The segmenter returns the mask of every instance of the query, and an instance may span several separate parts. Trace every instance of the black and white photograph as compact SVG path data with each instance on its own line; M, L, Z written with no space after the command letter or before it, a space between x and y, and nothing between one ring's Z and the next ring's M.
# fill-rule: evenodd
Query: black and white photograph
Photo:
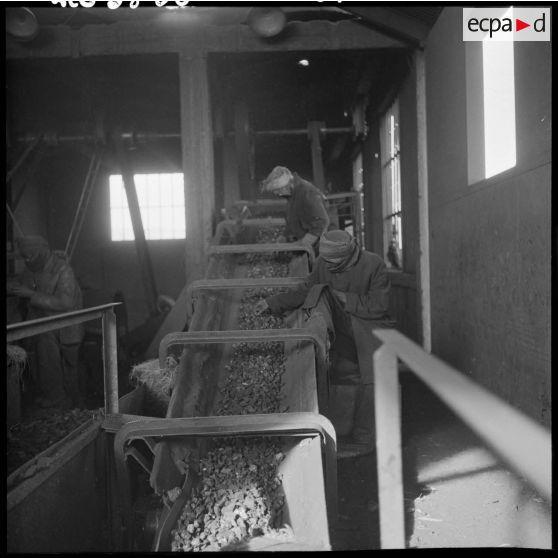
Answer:
M117 0L2 2L5 26L6 229L6 412L7 490L6 551L10 554L225 552L304 552L443 549L491 549L552 550L551 278L555 259L551 201L552 93L552 3L346 2L221 2Z

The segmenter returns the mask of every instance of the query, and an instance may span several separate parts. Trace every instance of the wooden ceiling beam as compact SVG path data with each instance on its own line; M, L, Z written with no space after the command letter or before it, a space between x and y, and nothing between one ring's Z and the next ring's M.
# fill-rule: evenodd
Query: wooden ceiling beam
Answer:
M427 25L416 19L383 7L347 7L343 6L343 10L361 18L363 22L392 38L404 41L409 46L417 47L422 45L428 36L430 29Z
M9 40L6 44L6 59L97 56L105 55L146 54L173 52L188 56L212 52L260 52L367 49L382 48L403 48L407 46L404 42L351 21L329 22L324 21L302 22L290 22L282 34L270 41L257 37L246 25L200 27L187 29L167 28L161 24L142 21L138 22L122 22L106 25L87 25L77 31L65 26L42 27L36 41L24 44Z

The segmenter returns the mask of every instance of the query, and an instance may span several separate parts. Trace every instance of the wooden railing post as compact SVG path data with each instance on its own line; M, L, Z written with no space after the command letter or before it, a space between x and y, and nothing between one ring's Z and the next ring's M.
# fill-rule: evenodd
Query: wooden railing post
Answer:
M380 517L380 529L381 549L405 548L405 531L401 441L401 410L397 355L384 344L374 353L375 411L379 511Z
M104 373L105 407L105 411L106 415L118 413L118 374L117 351L117 341L116 318L115 312L111 309L104 311L102 318L103 351Z
M425 350L401 333L393 329L374 329L373 334L384 344L374 355L376 390L376 402L380 409L387 405L397 405L397 412L393 409L376 410L376 416L392 417L398 424L390 436L400 436L399 404L390 392L396 389L391 383L396 373L383 373L397 365L396 359L401 360L477 435L484 441L487 447L546 499L550 505L552 498L552 444L550 431L539 423L433 355L428 354ZM395 447L390 439L390 448ZM382 428L390 428L388 423Z

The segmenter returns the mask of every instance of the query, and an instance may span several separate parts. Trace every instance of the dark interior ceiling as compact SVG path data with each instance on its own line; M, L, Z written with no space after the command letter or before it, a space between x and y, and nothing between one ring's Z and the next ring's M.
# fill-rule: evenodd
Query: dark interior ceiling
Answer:
M210 54L211 86L217 105L225 106L222 125L226 134L234 130L233 107L239 98L247 104L251 130L305 129L310 121L321 121L328 127L348 127L352 126L351 111L362 87L362 76L368 76L366 91L371 107L377 106L405 72L408 49L402 48L370 52L338 50L304 52L280 51L261 53ZM135 99L135 104L142 107L134 111L130 101L113 111L121 118L129 113L129 121L139 128L149 115L164 118L164 114L148 109L150 96L145 92L153 90L153 98L168 98L169 112L175 111L177 115L169 120L179 131L179 106L174 57L170 58L168 65L155 62L155 68L165 68L166 77L158 76L158 71L143 71L153 66L137 57L129 57L130 76L113 57L67 61L42 59L10 61L27 80L22 90L51 90L54 98L72 90L77 104L76 113L94 112L99 99ZM189 5L182 9L154 8L129 8L126 4L114 10L99 7L89 8L31 7L40 26L64 25L77 29L86 25L114 24L119 22L177 20L197 26L247 25L251 7L213 7ZM288 23L296 21L338 21L350 19L395 38L412 36L417 28L419 35L433 25L443 7L428 5L384 5L380 8L367 8L374 3L360 4L350 8L323 6L317 2L300 7L282 7ZM282 158L283 164L292 164L301 168L310 164L307 136L259 136L256 146L259 174ZM345 148L351 149L347 133L345 139L331 134L323 139L325 163ZM35 106L46 106L42 103L27 102L30 114L23 117L23 121L36 122L47 117L36 113ZM60 108L60 121L68 124L71 117L67 109ZM23 132L27 127L15 114L13 126ZM15 106L23 96L13 91L11 95ZM308 58L309 66L298 65L300 58ZM43 77L42 83L36 80L46 72L57 79ZM130 97L127 91L142 91ZM43 72L37 66L48 66Z
M190 4L184 8L173 8L173 2L169 2L169 7L143 7L132 9L124 5L116 9L96 7L88 8L33 7L32 11L36 16L40 25L66 25L76 28L91 24L109 24L121 21L154 20L161 18L187 18L199 25L231 25L246 24L252 6L230 7L209 7ZM349 8L325 6L315 2L300 7L292 6L281 7L287 17L287 21L308 21L315 20L338 21L344 19L359 19ZM403 16L432 27L442 9L442 6L417 4L400 6L399 2L381 7L396 15ZM275 7L276 3L265 3L266 6Z

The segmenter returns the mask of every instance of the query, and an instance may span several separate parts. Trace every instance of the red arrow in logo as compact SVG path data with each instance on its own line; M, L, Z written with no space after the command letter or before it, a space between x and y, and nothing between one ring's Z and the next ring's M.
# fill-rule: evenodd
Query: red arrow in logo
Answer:
M519 31L524 29L531 26L531 25L521 20L516 18L516 31Z

